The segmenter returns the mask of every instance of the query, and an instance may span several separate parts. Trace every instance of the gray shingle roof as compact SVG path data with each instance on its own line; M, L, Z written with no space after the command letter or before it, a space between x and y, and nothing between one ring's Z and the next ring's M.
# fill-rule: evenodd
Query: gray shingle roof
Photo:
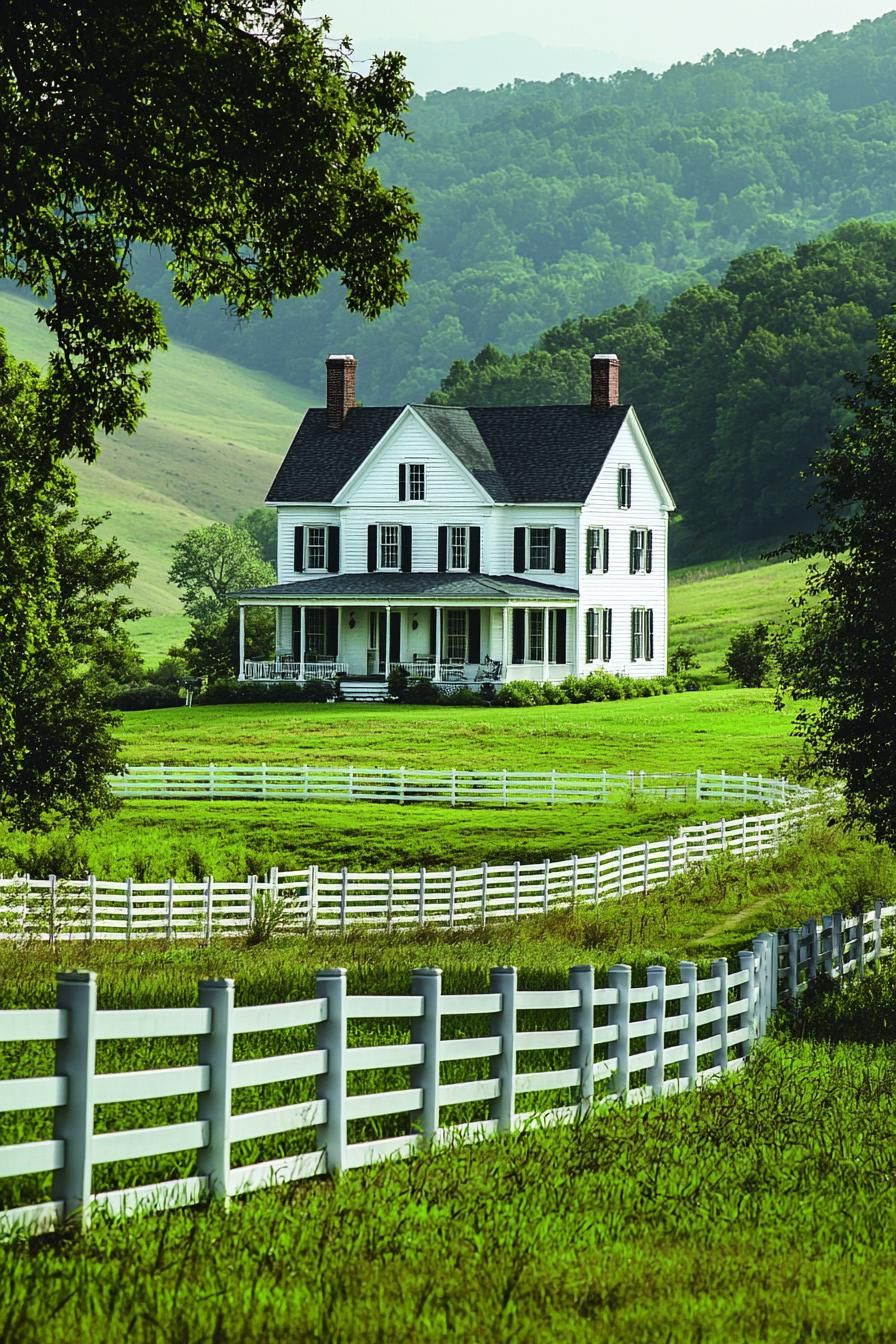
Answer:
M357 601L367 598L381 601L385 599L424 599L428 601L459 599L474 601L500 601L514 598L527 600L576 599L577 590L536 582L516 576L491 576L460 573L404 573L379 571L371 573L352 573L284 583L235 593L230 596L251 598Z
M628 404L598 410L588 406L450 407L415 405L414 409L497 502L583 502L589 493L627 413ZM330 502L405 408L401 407L356 407L349 411L339 431L329 430L325 409L308 410L267 495L269 503Z

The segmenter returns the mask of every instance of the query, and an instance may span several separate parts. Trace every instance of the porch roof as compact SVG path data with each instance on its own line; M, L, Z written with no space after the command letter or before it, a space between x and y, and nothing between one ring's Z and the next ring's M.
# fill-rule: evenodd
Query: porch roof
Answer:
M464 573L377 573L352 573L283 583L266 587L235 592L230 595L243 601L298 604L373 601L430 601L437 602L465 601L501 604L513 601L576 601L578 590L536 582L516 576L495 576Z

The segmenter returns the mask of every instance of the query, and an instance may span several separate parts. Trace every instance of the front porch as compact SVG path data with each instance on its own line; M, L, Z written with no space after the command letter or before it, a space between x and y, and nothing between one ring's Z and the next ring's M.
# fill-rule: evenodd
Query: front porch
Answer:
M266 682L347 679L384 683L394 668L403 668L411 680L427 679L445 688L500 683L513 677L557 682L576 669L576 593L514 579L464 575L362 575L294 582L240 594L240 679ZM245 608L260 605L274 606L276 622L275 645L268 656L246 658ZM379 601L370 595L375 584Z

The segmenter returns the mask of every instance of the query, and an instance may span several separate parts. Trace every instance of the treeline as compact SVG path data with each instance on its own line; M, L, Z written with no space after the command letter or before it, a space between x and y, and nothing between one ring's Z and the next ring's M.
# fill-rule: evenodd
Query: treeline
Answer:
M843 413L836 400L848 390L843 371L862 371L875 343L875 322L896 303L896 226L854 221L788 255L776 248L757 249L734 260L718 285L696 284L658 310L645 300L566 322L548 331L524 354L505 354L489 344L470 362L457 362L430 400L437 403L483 405L586 402L589 395L589 355L595 351L616 351L621 358L622 400L634 403L682 513L672 535L672 560L680 564L765 546L813 523L806 506L812 486L800 475Z
M457 358L469 358L489 341L511 352L525 350L544 329L575 313L594 312L646 295L656 305L700 279L717 281L734 255L770 243L787 249L849 219L896 211L896 12L855 28L763 54L717 52L698 63L677 65L658 77L636 69L602 81L570 75L549 83L521 82L484 93L462 89L415 99L408 116L414 142L385 142L375 161L384 178L410 186L424 217L420 240L410 250L413 271L408 305L370 324L344 311L335 279L314 299L282 304L272 321L236 325L211 304L185 312L171 302L168 278L158 258L143 255L136 281L162 303L170 335L317 390L322 384L321 360L330 350L352 350L359 358L359 396L370 405L420 400Z

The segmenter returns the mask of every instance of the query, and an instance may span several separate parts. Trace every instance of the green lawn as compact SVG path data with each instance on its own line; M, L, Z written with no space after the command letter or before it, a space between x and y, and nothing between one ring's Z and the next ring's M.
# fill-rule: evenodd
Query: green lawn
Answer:
M124 759L130 763L279 762L370 765L584 771L601 770L690 771L697 769L773 773L796 744L790 735L795 710L775 711L772 691L727 689L579 705L512 710L431 708L391 705L314 705L298 704L210 706L125 714L120 731Z

